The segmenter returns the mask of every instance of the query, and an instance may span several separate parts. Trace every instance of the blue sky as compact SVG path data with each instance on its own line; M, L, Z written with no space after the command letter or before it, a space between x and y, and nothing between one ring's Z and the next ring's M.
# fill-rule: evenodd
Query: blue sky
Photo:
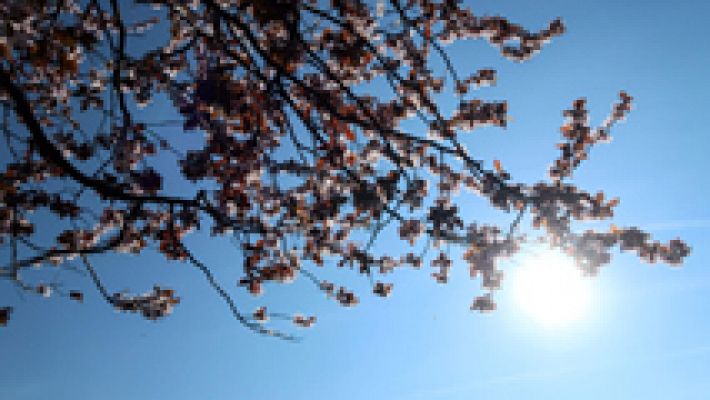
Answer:
M57 298L19 297L10 285L0 281L0 303L16 306L10 326L0 330L0 398L15 399L196 399L366 399L706 399L710 395L710 297L708 181L709 162L704 153L710 146L706 123L710 48L704 44L710 1L525 1L471 1L478 14L500 14L535 30L559 15L569 30L526 64L503 60L484 42L466 42L449 47L456 66L463 72L489 67L498 68L498 85L479 92L486 99L508 99L513 120L506 130L484 128L465 138L473 153L482 159L499 158L515 178L529 183L542 179L555 156L563 110L577 97L587 97L593 123L602 121L620 89L635 97L634 108L627 121L614 129L612 144L596 146L574 177L580 187L621 197L614 223L647 229L662 241L681 236L694 250L682 268L644 264L631 255L618 254L594 281L592 310L583 320L557 329L545 329L522 313L505 286L498 296L498 310L488 316L469 312L468 305L479 290L462 263L453 264L451 284L438 286L426 271L402 271L396 276L393 296L386 300L367 295L367 280L346 271L323 271L327 275L360 291L362 303L353 309L341 308L301 281L285 287L267 287L268 301L284 311L318 315L318 325L302 332L302 342L290 343L254 335L237 324L197 271L179 263L168 264L158 255L95 258L97 268L113 291L128 288L141 292L159 281L178 290L183 300L172 316L156 323L110 310L85 278L66 275L88 293L84 305ZM238 256L227 241L198 235L190 239L201 255L228 283ZM478 204L461 204L464 210L485 220L503 223L511 218ZM259 303L238 293L245 310ZM509 263L505 270L513 276L517 264Z

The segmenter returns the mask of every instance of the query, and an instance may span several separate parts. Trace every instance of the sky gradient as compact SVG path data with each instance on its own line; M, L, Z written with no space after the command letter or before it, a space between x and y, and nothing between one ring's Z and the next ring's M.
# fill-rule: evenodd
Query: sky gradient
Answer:
M569 30L527 63L508 62L483 41L458 43L449 48L456 67L463 72L490 67L498 69L498 84L477 93L485 99L507 99L512 120L507 129L484 128L464 139L477 159L500 159L515 180L531 183L542 180L557 151L562 113L576 98L587 97L593 125L601 123L621 89L634 96L634 108L627 120L612 131L613 143L596 145L573 178L580 188L622 198L613 223L622 226L638 226L664 241L681 236L693 249L682 268L644 264L631 254L617 254L594 281L592 309L587 318L558 329L546 329L520 312L504 280L496 312L484 315L468 311L471 299L479 293L479 282L469 280L466 266L460 260L453 265L449 285L437 285L425 266L421 271L403 270L394 276L393 296L385 300L368 294L367 279L346 270L324 271L322 277L345 283L360 293L361 305L346 310L300 281L284 287L267 287L267 304L278 310L318 315L317 326L297 332L304 340L293 344L256 335L239 325L196 270L149 252L139 257L96 256L93 263L113 290L130 289L139 293L158 281L176 289L183 300L171 317L153 323L136 315L115 313L97 294L88 278L69 274L64 277L87 293L84 305L58 298L22 297L6 282L0 281L0 304L17 308L8 327L0 330L0 399L256 399L549 399L710 399L710 235L710 211L707 206L710 136L707 131L710 49L703 41L710 16L710 1L635 1L625 0L563 1L488 0L470 2L477 14L500 14L535 31L559 15ZM228 240L195 235L188 241L227 283L239 259ZM511 217L478 203L460 205L468 216L505 224ZM262 303L236 293L245 310ZM512 277L521 260L505 264L505 272Z

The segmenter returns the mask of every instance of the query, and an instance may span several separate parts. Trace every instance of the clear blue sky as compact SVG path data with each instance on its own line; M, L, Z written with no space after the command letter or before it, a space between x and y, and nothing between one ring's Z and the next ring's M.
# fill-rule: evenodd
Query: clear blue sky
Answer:
M84 304L29 296L22 300L8 283L0 282L0 303L17 307L10 326L0 330L0 398L5 399L275 399L638 399L710 399L710 211L707 206L710 136L707 128L710 52L706 42L710 1L603 0L585 1L488 0L471 2L477 13L500 14L535 30L559 15L567 23L568 33L555 40L530 62L518 64L499 59L495 50L481 42L467 42L450 47L456 64L463 71L495 66L499 73L498 85L479 92L487 99L508 99L513 120L507 130L483 129L466 139L474 154L485 159L499 158L515 178L529 183L542 179L556 151L562 112L577 97L586 96L595 123L605 116L621 88L635 97L635 111L613 132L614 142L596 147L574 178L580 187L621 197L615 221L618 226L638 225L664 241L681 235L694 249L682 268L644 264L631 255L617 255L594 282L594 308L586 319L557 330L544 329L521 314L505 287L498 295L499 311L486 316L467 310L479 284L468 279L465 265L454 264L450 285L436 285L427 271L403 271L396 276L393 296L386 300L367 295L367 281L347 271L334 271L328 275L361 291L361 305L345 310L301 282L274 291L266 301L278 310L318 315L318 325L301 333L305 340L295 344L258 336L241 327L196 271L181 263L168 264L158 255L96 258L97 267L112 290L130 289L139 292L159 281L178 290L183 300L172 317L154 323L133 315L114 313L92 288L87 278L64 276L88 293ZM238 256L226 241L194 236L191 243L201 248L200 255L229 283ZM464 204L466 210L493 221L505 222L511 217ZM239 292L238 297L247 310L258 303Z

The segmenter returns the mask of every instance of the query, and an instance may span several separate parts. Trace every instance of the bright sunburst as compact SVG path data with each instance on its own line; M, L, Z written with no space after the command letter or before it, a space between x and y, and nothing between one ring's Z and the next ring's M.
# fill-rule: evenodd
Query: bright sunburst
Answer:
M539 323L546 327L553 328L560 327L582 318L587 314L591 301L591 283L574 264L572 259L559 252L548 250L526 257L514 276L513 288L516 299L523 312Z

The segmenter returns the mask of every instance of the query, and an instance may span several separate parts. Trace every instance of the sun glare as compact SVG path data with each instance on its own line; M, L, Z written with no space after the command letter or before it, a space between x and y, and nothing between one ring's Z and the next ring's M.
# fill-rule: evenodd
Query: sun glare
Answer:
M548 328L558 328L583 318L589 311L591 300L591 283L588 277L583 276L582 271L574 265L574 261L569 257L559 252L548 250L528 256L517 270L514 279L514 294L521 310L535 321Z

